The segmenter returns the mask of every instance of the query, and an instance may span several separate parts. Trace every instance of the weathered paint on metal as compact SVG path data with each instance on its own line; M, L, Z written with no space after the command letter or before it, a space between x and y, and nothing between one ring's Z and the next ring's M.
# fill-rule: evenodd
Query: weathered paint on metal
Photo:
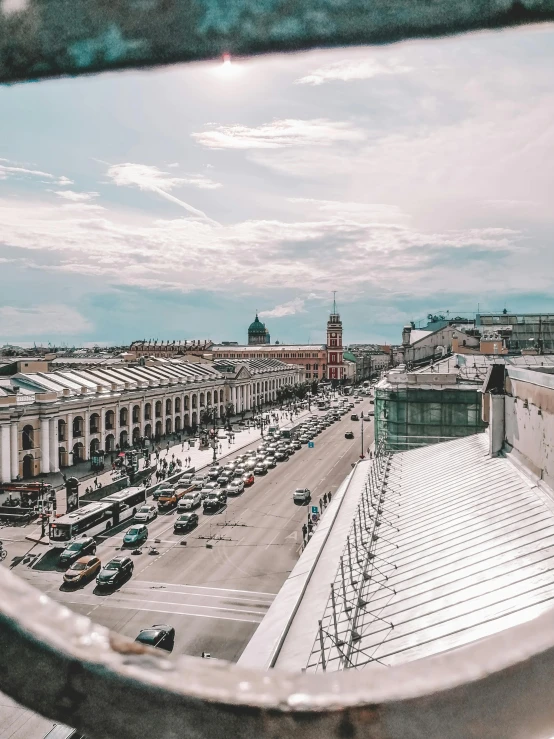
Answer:
M0 82L12 82L64 75L78 75L116 69L161 65L217 58L227 53L237 56L274 52L297 51L311 48L386 43L408 38L453 34L478 29L554 20L554 0L371 0L0 0Z
M542 739L554 734L554 703L550 696L554 677L554 611L550 611L535 620L446 654L387 669L318 674L255 671L215 660L185 657L175 663L150 649L112 634L43 595L4 568L0 568L0 689L35 711L83 731L90 739L134 739L138 737L214 739L250 739L360 737L375 739L466 739L471 736L483 739Z

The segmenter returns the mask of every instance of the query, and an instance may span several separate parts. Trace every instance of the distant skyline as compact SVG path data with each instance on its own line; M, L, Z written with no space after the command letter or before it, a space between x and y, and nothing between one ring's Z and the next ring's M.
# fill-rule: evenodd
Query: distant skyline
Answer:
M507 309L520 312L554 312L553 192L554 104L554 24L371 47L339 49L187 65L0 87L0 343L125 344L142 337L243 341L257 308L274 341L322 343L335 289L346 343L398 343L403 324L447 309L454 313Z

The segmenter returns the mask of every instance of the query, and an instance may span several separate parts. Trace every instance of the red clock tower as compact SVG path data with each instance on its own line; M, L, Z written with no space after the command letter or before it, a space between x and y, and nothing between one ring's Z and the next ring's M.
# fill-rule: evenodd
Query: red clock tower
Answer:
M327 379L339 381L345 378L345 371L343 357L343 351L342 334L343 330L341 320L336 308L335 292L334 295L333 306L333 310L327 323Z

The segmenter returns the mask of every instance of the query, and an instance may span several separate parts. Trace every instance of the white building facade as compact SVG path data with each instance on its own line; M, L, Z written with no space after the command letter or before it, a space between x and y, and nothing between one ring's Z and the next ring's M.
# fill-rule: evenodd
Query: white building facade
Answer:
M132 365L125 363L45 372L17 373L0 385L0 482L9 482L19 477L27 478L50 473L89 459L91 454L98 450L111 451L131 444L141 437L159 436L197 427L204 411L215 412L215 419L221 419L231 403L235 415L274 401L279 388L300 382L298 367L273 360L243 361L221 371L212 363L191 363L177 359L155 359Z

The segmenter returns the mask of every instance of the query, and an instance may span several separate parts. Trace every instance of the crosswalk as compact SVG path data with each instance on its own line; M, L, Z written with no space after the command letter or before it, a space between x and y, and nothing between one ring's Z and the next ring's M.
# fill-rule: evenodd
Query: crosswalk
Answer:
M49 595L68 605L77 604L93 607L102 604L104 607L182 615L231 621L239 621L259 624L264 617L275 596L271 593L168 583L153 582L142 580L133 580L112 594L101 598L88 588L84 590L50 592Z

